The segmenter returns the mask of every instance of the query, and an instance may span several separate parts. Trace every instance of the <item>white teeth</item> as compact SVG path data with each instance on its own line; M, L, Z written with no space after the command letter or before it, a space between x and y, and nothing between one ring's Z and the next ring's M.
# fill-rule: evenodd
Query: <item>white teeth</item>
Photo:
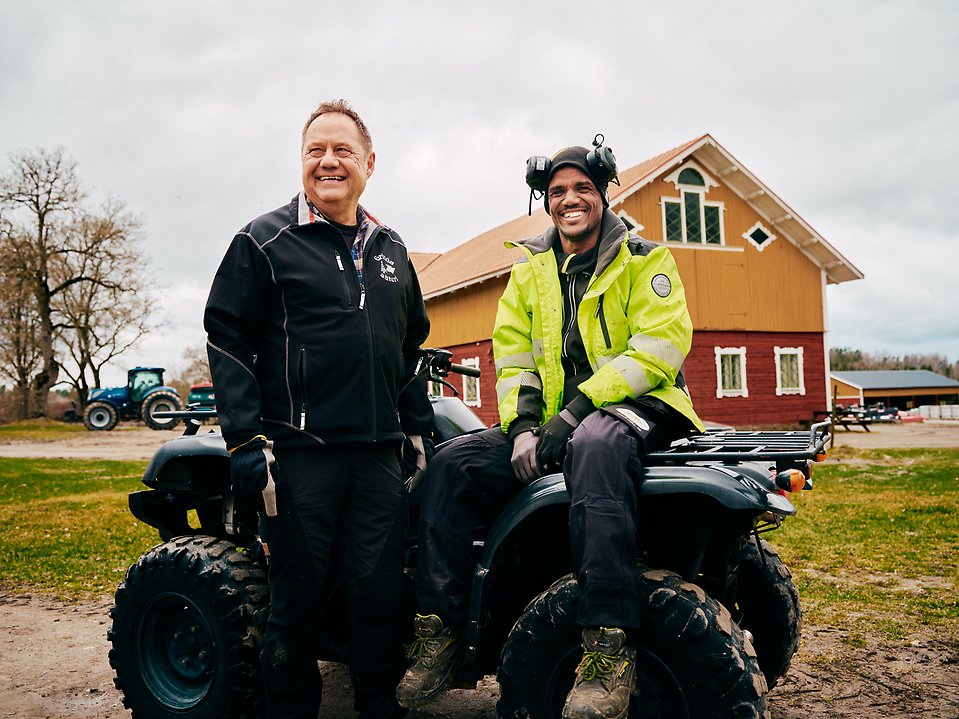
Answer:
M567 219L573 219L577 218L585 213L581 210L571 211L562 213L562 216Z

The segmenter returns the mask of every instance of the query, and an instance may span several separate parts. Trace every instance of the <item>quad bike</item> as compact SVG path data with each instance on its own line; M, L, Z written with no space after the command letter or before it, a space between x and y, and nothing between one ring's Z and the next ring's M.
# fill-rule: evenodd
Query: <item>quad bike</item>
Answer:
M647 456L642 484L638 543L643 570L639 583L643 617L637 639L637 685L628 716L661 719L767 716L766 692L786 671L799 643L801 616L798 594L788 569L762 535L796 512L786 493L811 488L810 463L823 457L830 426L827 421L802 432L713 431ZM264 710L258 662L269 603L265 558L256 534L256 519L235 509L229 481L229 456L219 433L197 434L200 422L214 414L207 410L178 413L187 419L187 432L159 448L142 478L148 489L130 494L130 509L138 519L157 528L162 541L131 566L116 593L109 636L115 681L135 719L205 719L261 716ZM573 621L581 592L572 574L568 529L569 498L561 473L534 480L503 511L493 512L475 534L475 562L466 657L453 686L471 687L483 676L496 673L502 691L496 708L500 717L555 719L571 686L580 651L580 630ZM316 657L324 661L345 661L348 642L344 591L335 580L319 609L324 638ZM482 422L456 397L433 397L436 444L485 428ZM415 611L417 491L410 496L411 519L407 550L407 607L411 620ZM453 364L447 351L426 349L419 370L444 383L449 372L479 373Z

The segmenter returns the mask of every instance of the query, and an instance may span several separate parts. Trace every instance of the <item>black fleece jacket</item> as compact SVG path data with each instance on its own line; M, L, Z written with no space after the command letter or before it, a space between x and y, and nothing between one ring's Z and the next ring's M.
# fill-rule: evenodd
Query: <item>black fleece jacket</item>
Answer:
M350 250L339 231L326 222L309 222L302 192L291 203L254 220L236 234L215 276L204 318L219 421L228 447L232 448L261 433L281 447L301 447L316 444L389 442L401 440L405 434L428 434L433 415L422 378L402 391L430 329L420 288L406 248L398 234L366 215L373 228L365 240L363 282L359 283Z

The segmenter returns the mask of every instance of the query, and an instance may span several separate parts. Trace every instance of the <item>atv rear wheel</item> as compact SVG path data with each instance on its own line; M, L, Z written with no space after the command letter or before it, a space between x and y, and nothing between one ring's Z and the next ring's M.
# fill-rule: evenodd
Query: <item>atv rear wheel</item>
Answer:
M745 718L766 716L766 685L751 644L723 606L706 595L700 588L667 571L647 570L641 576L638 587L642 601L641 627L637 635L637 688L630 701L629 716L647 719ZM581 656L581 628L574 623L581 592L572 574L557 581L529 605L512 629L505 646L498 676L502 696L497 708L500 717L535 717L539 719L558 719Z
M113 622L107 636L112 644L108 659L116 674L114 684L123 694L123 705L131 710L133 719L209 719L224 717L251 719L263 715L264 705L260 675L260 653L268 603L268 591L265 570L230 543L211 537L178 537L149 551L134 564L117 590L110 614Z
M84 412L84 423L87 429L93 431L108 431L113 429L116 425L118 421L118 412L114 406L106 402L93 402L88 405Z
M799 594L790 572L773 547L761 539L757 547L755 538L751 538L741 554L737 588L737 607L733 613L740 626L751 633L759 664L771 689L786 672L793 656L799 647L802 624L802 617Z
M179 422L179 418L153 418L153 412L179 411L181 409L179 399L176 394L168 391L158 391L149 395L143 402L141 415L146 425L152 429L157 430L173 429Z

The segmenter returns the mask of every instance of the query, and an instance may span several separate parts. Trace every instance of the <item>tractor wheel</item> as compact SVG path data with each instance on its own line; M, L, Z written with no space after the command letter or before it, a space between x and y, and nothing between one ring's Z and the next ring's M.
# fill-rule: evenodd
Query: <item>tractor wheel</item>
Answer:
M745 546L740 559L737 588L737 606L733 613L741 627L751 633L760 665L769 687L773 687L786 672L793 656L799 648L802 620L799 595L789 571L772 546L761 539L758 546L752 537Z
M767 717L766 684L750 642L723 606L706 595L698 586L683 581L678 575L662 570L646 570L641 576L638 587L642 602L641 626L637 633L637 689L632 695L628 716L647 719L752 718ZM573 575L558 580L528 606L512 628L504 648L498 677L501 687L501 700L497 708L499 717L535 717L539 719L559 719L581 655L581 628L574 622L581 592Z
M269 598L265 569L230 543L207 536L178 537L153 549L132 565L117 590L111 616L109 661L116 674L114 684L123 694L123 705L131 711L133 719L211 719L223 717L253 719L265 714L260 673L260 654Z
M179 422L179 418L154 418L152 413L157 412L179 411L181 409L179 399L176 394L168 391L158 391L151 394L143 401L141 415L146 425L152 429L157 430L173 429Z
M87 406L84 412L84 423L87 429L93 431L108 431L113 429L116 425L118 421L118 412L114 406L106 402L93 402Z

